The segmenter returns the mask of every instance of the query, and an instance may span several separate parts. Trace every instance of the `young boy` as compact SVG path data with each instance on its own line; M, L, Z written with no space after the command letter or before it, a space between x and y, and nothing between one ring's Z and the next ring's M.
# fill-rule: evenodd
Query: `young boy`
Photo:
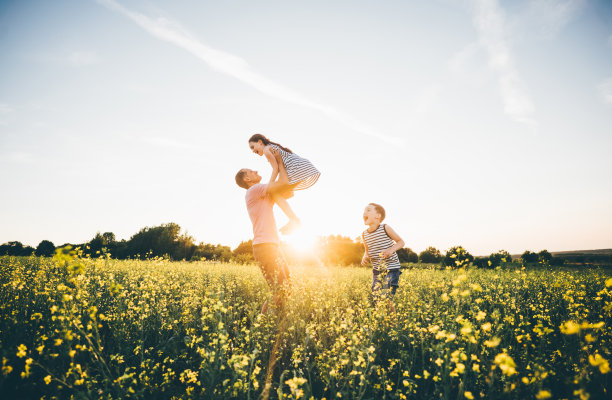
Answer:
M369 226L362 234L365 251L362 261L362 265L365 265L369 259L372 263L373 269L373 277L372 290L375 297L380 296L379 291L382 289L388 289L391 297L394 295L397 289L400 275L400 263L396 251L404 247L405 244L403 240L392 228L385 224L381 224L385 217L385 211L383 207L374 203L369 203L365 209L363 215L364 223Z

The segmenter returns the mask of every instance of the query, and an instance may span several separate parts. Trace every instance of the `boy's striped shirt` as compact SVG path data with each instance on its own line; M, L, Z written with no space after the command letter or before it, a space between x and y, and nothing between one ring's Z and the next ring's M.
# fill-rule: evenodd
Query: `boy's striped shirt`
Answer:
M393 241L386 232L385 224L380 224L378 228L374 232L370 232L366 229L362 234L363 240L366 247L367 254L371 261L374 269L380 269L383 261L386 265L387 269L397 269L401 267L396 251L388 258L384 259L380 257L380 253L385 250L388 249L394 245Z

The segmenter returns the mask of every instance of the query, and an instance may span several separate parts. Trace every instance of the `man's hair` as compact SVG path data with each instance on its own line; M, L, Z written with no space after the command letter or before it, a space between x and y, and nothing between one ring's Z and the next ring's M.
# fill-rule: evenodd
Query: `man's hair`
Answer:
M374 203L368 203L375 208L376 212L380 214L381 216L381 222L384 220L386 215L385 210L381 205Z
M242 188L247 189L249 188L245 181L244 180L245 174L246 176L246 172L244 169L240 169L242 170L239 170L235 177L235 178L237 185L241 187Z

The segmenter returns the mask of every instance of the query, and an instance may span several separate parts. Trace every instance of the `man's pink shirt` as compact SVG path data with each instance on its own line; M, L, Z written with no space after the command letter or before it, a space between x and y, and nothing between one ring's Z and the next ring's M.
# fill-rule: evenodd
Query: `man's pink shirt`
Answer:
M267 184L256 184L248 189L245 197L247 208L253 227L253 244L268 243L279 243L279 239L273 212L274 203L271 197L266 194Z

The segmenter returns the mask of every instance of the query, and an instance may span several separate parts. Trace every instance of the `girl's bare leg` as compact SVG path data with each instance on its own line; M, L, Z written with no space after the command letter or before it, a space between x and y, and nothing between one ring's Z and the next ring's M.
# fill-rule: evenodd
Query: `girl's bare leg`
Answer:
M281 209L290 220L287 224L280 229L281 233L288 234L300 225L301 223L299 219L292 209L287 201L286 196L292 197L291 187L276 181L269 185L269 191L274 201Z
M286 199L293 197L293 187L289 183L288 175L281 159L279 162L279 174L277 180L271 184L269 190L272 195L275 202L290 220L287 224L280 229L281 233L288 234L301 225L300 220L289 205Z

